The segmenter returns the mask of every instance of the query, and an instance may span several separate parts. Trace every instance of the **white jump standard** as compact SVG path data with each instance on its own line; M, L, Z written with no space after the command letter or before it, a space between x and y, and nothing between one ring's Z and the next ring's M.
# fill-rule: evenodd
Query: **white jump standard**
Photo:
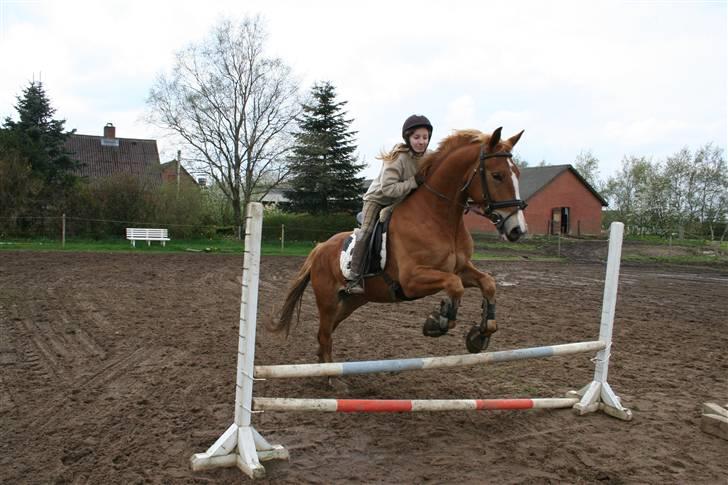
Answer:
M485 353L408 359L334 363L264 366L254 366L254 359L262 213L262 204L250 203L247 212L243 273L234 422L206 452L193 455L191 461L192 470L202 470L222 466L236 466L253 478L263 477L266 471L260 462L271 459L288 459L288 453L282 446L269 444L251 425L252 413L266 411L350 412L428 412L462 410L505 410L549 408L572 408L580 415L601 410L607 414L625 420L633 418L631 412L623 406L607 382L609 360L611 353L612 327L615 313L623 228L623 224L616 222L611 224L599 340ZM320 376L337 376L383 372L393 372L462 366L486 365L509 361L566 355L597 351L594 380L579 391L572 391L564 398L500 399L408 400L301 399L253 397L253 378L286 378Z
M261 241L263 205L259 203L249 203L247 209L245 242L240 315L234 422L206 452L193 455L191 459L191 466L194 471L218 467L236 466L252 478L262 478L266 471L259 461L271 459L288 459L288 452L281 445L270 445L251 425L253 378L252 373L254 358Z

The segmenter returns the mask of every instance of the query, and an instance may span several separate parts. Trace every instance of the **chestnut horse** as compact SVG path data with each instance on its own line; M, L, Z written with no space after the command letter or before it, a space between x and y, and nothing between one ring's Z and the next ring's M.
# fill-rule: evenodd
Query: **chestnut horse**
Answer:
M307 286L311 282L319 311L318 350L319 362L332 362L332 335L338 324L366 302L382 303L418 299L444 290L447 296L426 320L423 330L426 336L440 336L455 326L458 307L465 287L479 287L483 298L481 323L473 325L466 338L466 348L474 354L487 347L490 337L497 329L495 314L496 283L492 275L478 271L471 261L475 243L462 221L464 210L474 204L480 207L483 215L491 219L503 239L515 241L528 231L522 211L527 205L520 199L518 183L519 170L512 160L512 150L524 131L505 140L501 140L501 127L491 135L474 130L458 131L441 142L436 151L422 158L419 169L426 182L400 203L392 213L387 238L387 259L383 273L365 279L365 294L349 295L342 290L345 284L339 260L343 245L351 232L336 234L312 250L290 287L278 317L268 322L269 330L289 332L292 318Z

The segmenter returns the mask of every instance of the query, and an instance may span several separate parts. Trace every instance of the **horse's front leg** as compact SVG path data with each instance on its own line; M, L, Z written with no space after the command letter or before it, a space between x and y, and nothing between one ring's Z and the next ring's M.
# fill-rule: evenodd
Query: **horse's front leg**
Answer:
M437 337L447 334L448 330L455 327L459 302L448 297L441 299L439 308L435 309L427 318L423 326L423 332L424 336Z
M434 310L428 317L423 326L424 336L439 337L455 326L458 307L464 291L464 287L460 278L454 274L432 269L418 269L407 278L402 280L402 287L406 295L426 295L435 293L440 290L444 290L448 296L442 300L439 309Z
M481 323L473 326L466 337L466 346L469 352L473 353L477 353L487 348L491 335L497 331L497 326L495 313L496 307L495 292L496 294L496 286L495 279L489 274L481 272L475 268L471 262L468 262L464 270L459 273L464 287L479 287L483 298L482 303L482 308Z

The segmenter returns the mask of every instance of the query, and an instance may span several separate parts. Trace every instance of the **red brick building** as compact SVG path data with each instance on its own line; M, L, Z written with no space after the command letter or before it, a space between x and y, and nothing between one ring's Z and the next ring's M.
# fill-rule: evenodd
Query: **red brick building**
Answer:
M192 186L197 187L198 183L192 175L176 160L172 160L172 161L164 163L160 165L162 182L164 184L176 184L179 177L179 183L183 186Z
M522 169L519 181L521 198L527 202L528 206L524 213L528 227L529 234L543 235L547 234L588 235L600 235L602 208L609 204L583 178L571 165L555 165L557 166L531 167ZM489 220L473 213L465 214L465 224L471 232L495 232L495 227Z

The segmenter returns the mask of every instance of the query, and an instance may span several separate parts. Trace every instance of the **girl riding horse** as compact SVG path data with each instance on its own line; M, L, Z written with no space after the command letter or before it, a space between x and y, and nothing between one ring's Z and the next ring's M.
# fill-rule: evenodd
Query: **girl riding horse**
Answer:
M383 274L369 278L362 294L348 294L339 290L346 282L341 270L339 258L344 243L352 232L336 234L312 250L291 285L277 319L271 319L268 326L272 330L289 332L293 316L307 286L311 282L319 311L318 356L320 362L332 362L332 335L338 324L366 302L389 302L422 298L444 290L447 296L426 320L423 330L426 336L440 336L455 326L458 307L466 287L478 287L483 295L481 322L473 325L466 337L466 347L471 352L478 352L487 347L490 337L497 329L495 318L496 285L493 277L476 269L471 260L474 248L473 240L463 222L463 210L478 205L481 214L490 219L504 239L515 241L528 232L522 210L527 206L520 198L518 183L519 170L512 160L512 151L523 132L502 141L500 127L491 135L474 130L459 131L442 141L436 151L422 158L418 174L424 179L423 183L393 211L386 242L388 255Z

